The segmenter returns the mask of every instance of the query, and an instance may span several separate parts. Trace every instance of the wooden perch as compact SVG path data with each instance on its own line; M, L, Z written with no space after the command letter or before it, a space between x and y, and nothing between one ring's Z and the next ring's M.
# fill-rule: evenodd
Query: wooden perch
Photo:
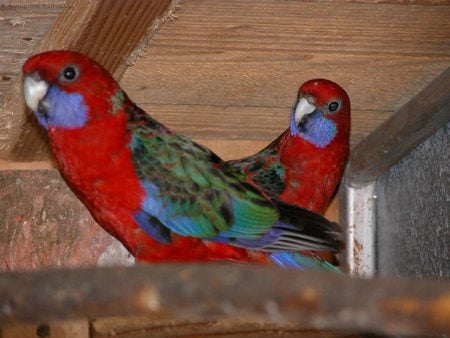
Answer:
M301 325L315 328L395 334L425 334L450 332L450 286L448 281L430 280L383 279L366 280L350 278L332 273L311 271L303 272L267 267L216 264L212 265L166 265L74 270L55 270L30 273L6 273L0 276L0 323L17 320L34 321L82 317L97 318L107 316L146 315L152 318L170 318L174 320L204 320L222 318L269 322Z
M450 83L450 68L448 68L390 118L383 123L353 149L348 167L347 178L351 185L370 182L374 180L402 158L424 140L429 137L438 129L450 121L450 97L449 93Z
M160 25L168 14L176 6L177 0L148 1L142 0L104 1L100 0L68 0L62 13L58 16L49 32L45 36L34 53L46 50L59 49L68 49L83 52L99 62L119 80L132 59L137 56L138 50ZM48 157L48 151L47 140L43 132L31 120L25 110L21 90L21 78L20 76L7 93L0 123L0 135L9 141L3 143L0 147L0 155L6 159L26 161L42 159Z

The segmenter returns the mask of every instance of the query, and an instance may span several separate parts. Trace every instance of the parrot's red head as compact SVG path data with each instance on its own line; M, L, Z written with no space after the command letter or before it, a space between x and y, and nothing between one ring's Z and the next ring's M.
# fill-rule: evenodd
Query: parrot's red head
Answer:
M114 79L103 67L83 54L70 51L51 51L35 55L26 61L23 67L24 83L24 96L27 106L34 112L40 123L46 128L60 128L71 129L83 127L87 122L102 119L105 114L110 114L114 107L114 98L123 98L123 93Z
M343 138L348 140L350 131L350 101L348 96L344 89L337 84L329 80L323 79L314 79L308 81L301 85L296 105L292 112L290 126L291 135L300 137L315 145L320 148L324 148L337 138Z

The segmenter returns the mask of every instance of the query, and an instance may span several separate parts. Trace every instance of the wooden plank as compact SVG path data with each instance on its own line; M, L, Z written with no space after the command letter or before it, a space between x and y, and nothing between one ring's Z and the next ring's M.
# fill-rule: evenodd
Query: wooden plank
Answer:
M141 107L172 130L201 141L217 139L222 140L262 141L267 143L280 135L288 126L291 107L276 107L272 108L247 106L217 106L174 104L148 104L142 103ZM380 111L364 111L352 109L352 127L351 144L355 145L390 116L392 112ZM224 149L222 156L231 159L227 152L231 150ZM239 152L232 149L234 158L239 158ZM236 146L240 147L239 142L235 142Z
M0 73L3 77L12 75L17 76L23 63L28 55L35 49L39 42L50 27L56 17L62 10L64 3L54 1L46 4L38 5L32 5L19 7L15 5L10 5L0 4L0 30L3 34L0 34L0 54L2 62L0 64ZM8 81L7 79L2 79L2 83Z
M121 82L122 86L136 102L168 126L191 137L270 140L286 127L288 113L295 99L299 83L314 77L327 77L340 83L348 92L352 101L352 145L358 142L411 98L450 64L450 6L424 6L387 4L314 2L264 0L248 2L234 1L221 2L193 0L182 4L177 21L166 23L151 42L145 53L132 68L128 69Z
M92 57L102 64L119 79L133 54L151 33L158 28L163 19L175 5L176 1L168 0L160 1L132 0L108 2L97 0L68 0L62 13L58 16L53 25L34 52L45 50L66 48L80 51ZM0 146L1 152L11 158L32 159L47 153L45 138L40 131L36 131L36 123L27 119L23 101L17 99L21 94L21 80L17 79L8 92L5 99L5 105L1 111L0 134L5 141Z
M89 323L87 319L79 319L77 320L73 320L57 321L48 323L38 323L40 324L18 322L5 325L0 330L2 338L44 338L48 337L55 338L91 338L89 331Z
M348 169L347 178L350 186L366 183L374 180L394 164L403 158L421 142L450 121L450 67L398 111L381 125L366 139L353 149Z
M271 57L267 52L262 54L251 51L227 52L237 59L219 60L210 54L195 57L203 52L185 50L186 54L174 56L171 48L166 56L152 54L152 50L160 54L164 48L152 46L136 64L126 72L121 85L134 101L143 106L150 105L204 105L218 107L214 115L227 115L222 107L284 108L283 113L285 117L295 101L299 85L308 79L322 77L328 78L341 84L349 94L353 109L365 112L369 115L381 112L394 112L450 65L450 49L448 57L433 59L404 57L400 58L388 56L380 57L356 55L322 54L296 52L288 55L281 53ZM173 25L169 23L163 27Z
M25 60L37 46L39 42L51 26L57 15L62 11L65 1L48 0L39 4L33 3L27 3L23 0L21 2L3 1L0 5L0 60L0 107L4 106L4 96L11 86L16 82L21 70L21 66ZM0 126L10 121L3 121L3 118L9 118L0 114ZM0 134L0 142L7 142L4 135Z
M326 2L357 3L380 4L384 4L405 5L409 5L444 6L449 6L450 2L449 0L305 0L303 1L316 2Z
M179 53L183 53L183 49L197 47L198 51L204 51L203 58L217 51L240 50L271 51L276 58L278 52L294 51L343 54L387 55L400 58L405 55L430 57L447 56L450 46L448 41L450 4L446 6L428 6L380 4L320 2L307 2L295 0L285 1L281 4L276 0L259 0L250 4L237 0L217 3L213 0L190 0L180 8L178 20L159 32L158 36L151 45L180 46ZM221 52L222 57L230 54Z
M354 3L391 4L398 4L409 5L414 4L418 5L437 6L448 5L450 0L301 0L307 2L325 2L348 3ZM2 0L2 5L12 5L20 7L26 7L32 5L39 5L49 3L59 3L63 5L66 0L28 0Z
M145 315L152 319L193 320L215 320L222 317L252 322L261 321L268 323L304 325L310 328L359 331L397 335L410 335L441 334L450 331L450 286L446 280L358 279L323 271L298 271L278 268L228 264L184 265L151 265L126 268L55 270L26 273L4 273L0 279L0 323L16 320L35 321L81 317L96 318L108 316Z
M16 8L24 9L32 7L35 9L44 7L45 8L50 8L55 6L59 7L63 7L65 5L66 1L67 0L2 0L0 7L4 8L10 6Z
M359 335L354 335L342 332L320 331L302 328L295 325L285 325L271 324L260 322L252 322L240 320L225 319L213 321L162 320L158 320L141 317L114 317L112 318L98 319L93 321L91 325L92 338L157 338L194 337L198 338L215 337L222 337L269 338L273 337L284 338L295 338L299 337L318 338L363 338Z

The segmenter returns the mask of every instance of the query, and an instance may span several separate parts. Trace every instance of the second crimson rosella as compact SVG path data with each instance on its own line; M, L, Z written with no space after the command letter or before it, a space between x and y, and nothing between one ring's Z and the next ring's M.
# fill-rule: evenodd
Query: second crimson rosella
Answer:
M331 202L342 176L349 154L350 118L350 100L344 89L334 82L324 79L313 79L301 85L295 107L291 112L289 128L270 144L258 153L239 160L227 162L247 175L247 180L261 188L269 195L300 207L322 214Z
M340 246L339 229L320 215L285 203L275 198L270 198L263 191L247 182L243 174L223 161L208 149L183 136L173 133L131 102L110 74L98 64L82 54L66 51L53 51L36 55L28 60L23 67L25 101L43 127L47 130L55 159L65 180L91 212L99 224L120 240L137 259L150 262L161 261L195 261L225 259L264 262L269 258L284 266L300 267L309 264L308 258L299 255L298 250L338 250Z

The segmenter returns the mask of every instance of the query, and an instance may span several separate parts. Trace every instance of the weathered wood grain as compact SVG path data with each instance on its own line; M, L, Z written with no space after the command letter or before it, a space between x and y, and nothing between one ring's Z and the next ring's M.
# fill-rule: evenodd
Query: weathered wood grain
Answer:
M183 321L229 319L304 326L317 329L346 330L399 335L410 335L441 334L449 331L450 286L445 280L369 279L358 279L323 271L299 271L271 267L231 264L174 265L151 265L128 268L53 270L19 274L15 273L3 274L0 279L0 323L7 323L15 320L34 321L73 318L95 318L111 316L144 315L154 319L167 319Z
M230 338L244 337L247 338L270 338L272 337L281 338L362 338L362 336L339 332L310 330L293 325L283 325L271 324L260 322L251 322L240 320L225 319L213 321L190 321L158 320L141 317L111 317L113 318L97 319L91 323L92 338L145 338L149 337L156 338L186 338L190 337L203 338L221 337Z
M62 10L63 4L56 2L41 5L18 6L8 6L0 4L0 33L0 55L1 59L0 66L0 72L2 79L1 84L9 80L4 77L11 76L17 76L22 64L31 53L48 30L56 17Z
M126 72L121 84L125 91L129 92L134 101L144 106L152 104L171 105L204 105L217 107L214 115L227 115L227 111L219 110L225 107L249 107L260 108L284 108L283 113L286 117L290 108L295 101L299 85L308 79L322 77L328 78L341 84L348 92L352 102L352 109L375 114L379 112L395 111L450 65L450 49L448 58L435 60L363 56L343 56L338 54L294 54L287 56L280 53L275 56L268 55L259 57L253 52L234 54L241 60L217 60L212 55L200 57L197 61L191 59L196 52L187 52L186 58L182 55L178 55L177 60L171 58L171 53L160 59L151 53L151 47L142 59ZM256 124L258 115L254 115ZM160 53L162 48L156 48Z
M30 55L44 35L51 26L57 15L62 11L65 1L53 0L55 1L46 1L39 4L22 1L15 2L11 1L3 1L0 5L0 101L0 107L3 107L5 94L16 81L20 73L21 67L26 58ZM4 110L0 110L0 125L10 122L11 116L5 114ZM0 142L6 142L2 133L0 133ZM4 119L8 119L4 123Z
M142 102L141 106L153 116L173 130L198 140L211 140L215 139L224 140L261 141L261 144L266 144L284 131L288 126L291 107L276 107L272 108L262 107L217 106L197 105L146 104ZM391 115L391 112L383 111L364 111L352 109L352 126L351 145L356 144ZM239 154L237 149L223 149L222 156L230 159ZM240 147L239 142L235 142L236 147Z
M27 9L31 8L34 10L38 10L39 12L39 8L49 8L55 6L60 7L62 8L65 4L67 0L3 0L0 4L0 8L5 8L9 6L11 7L23 9Z
M210 139L216 138L239 140L270 140L286 127L286 119L300 83L312 77L327 77L342 84L351 95L353 110L352 142L354 145L405 103L450 64L450 3L446 1L380 1L376 0L358 1L282 1L260 0L251 2L233 1L222 2L190 0L183 2L177 12L177 19L168 22L154 36L144 54L126 73L121 84L135 101L173 129L195 138ZM25 158L46 158L46 148L20 147L15 152ZM29 127L22 139L33 140L39 137L35 128ZM111 44L115 38L105 33L97 42L108 40ZM2 81L9 84L17 75L9 74L10 80ZM93 50L96 46L88 43L85 48Z
M282 2L265 0L249 3L238 1L221 2L192 0L183 2L176 21L166 23L152 40L143 57L139 59L134 67L128 69L121 82L122 86L138 104L174 129L192 137L270 140L286 127L289 110L295 99L299 83L314 77L327 77L340 83L348 92L352 101L352 144L358 142L391 114L405 103L450 64L450 6L426 6L383 4L286 1Z
M284 1L280 4L278 0L259 0L250 4L237 0L223 2L192 0L185 1L178 12L178 20L171 25L167 25L152 42L153 45L178 46L181 53L185 47L195 47L212 52L216 49L245 50L284 52L293 51L348 54L389 55L400 58L404 55L421 56L448 56L449 45L448 36L450 25L448 18L450 8L446 6L430 6L352 3L316 2L307 2L299 0Z
M450 4L449 0L305 0L303 1L316 2L330 2L353 3L358 3L381 4L385 4L406 5L413 5L442 6L446 6Z
M46 323L29 323L17 322L2 326L0 331L2 338L43 338L47 337L56 338L92 338L92 337L89 331L89 323L87 319L79 319L75 320L58 321Z
M92 57L102 64L119 79L126 67L131 55L160 24L165 15L175 6L176 0L152 1L140 0L136 1L132 0L108 2L97 0L68 0L65 4L64 9L54 22L51 29L40 42L33 52L52 49L70 49L80 51ZM0 134L5 141L0 146L3 155L12 158L19 158L32 159L47 153L46 141L41 132L36 131L36 124L27 119L24 104L21 99L21 79L16 79L6 95L3 109L1 114L3 118L0 122Z

